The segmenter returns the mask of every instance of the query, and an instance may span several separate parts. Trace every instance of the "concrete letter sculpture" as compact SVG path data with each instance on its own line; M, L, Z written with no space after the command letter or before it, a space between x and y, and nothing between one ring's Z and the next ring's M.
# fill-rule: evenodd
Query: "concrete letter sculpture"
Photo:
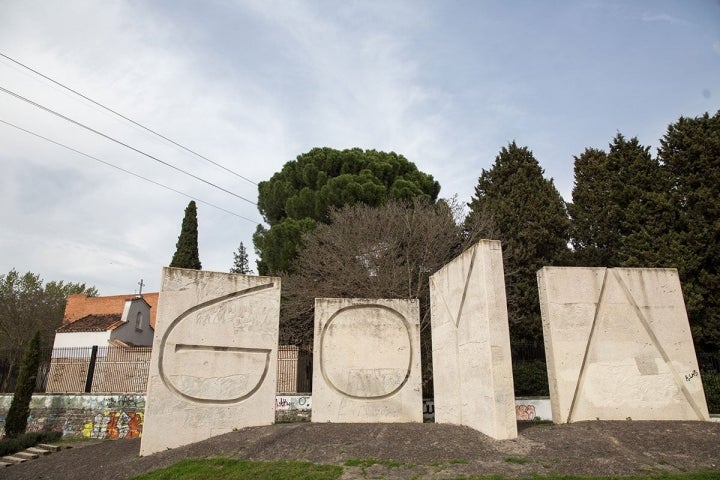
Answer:
M312 422L423 422L420 361L419 310L417 300L335 299L315 299L315 325Z
M164 268L148 386L147 403L141 449L143 455L195 442L242 427L273 424L274 418L280 291L280 278L250 276L171 268Z
M510 344L501 247L500 241L482 240L430 277L432 325L435 422L469 426L495 439L511 439L517 436Z
M567 423L584 420L709 420L708 412L677 271L673 269L583 268L545 267L538 272L538 278L553 419L554 423Z

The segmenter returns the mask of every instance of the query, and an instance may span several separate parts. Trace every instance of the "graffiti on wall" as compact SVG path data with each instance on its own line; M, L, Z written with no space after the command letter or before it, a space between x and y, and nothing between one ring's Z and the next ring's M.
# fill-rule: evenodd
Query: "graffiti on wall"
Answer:
M143 417L143 413L138 412L110 411L96 414L89 422L85 423L82 433L85 438L108 439L138 438L142 436Z
M518 421L533 421L536 417L536 412L535 405L529 404L530 405L521 404L515 406L516 413L516 417Z
M288 395L286 396L276 396L275 405L276 411L297 410L311 410L311 396L294 396Z
M515 404L516 417L518 421L531 421L536 419L536 406L533 404L520 404ZM424 419L429 420L434 419L434 401L431 399L423 399L423 415Z

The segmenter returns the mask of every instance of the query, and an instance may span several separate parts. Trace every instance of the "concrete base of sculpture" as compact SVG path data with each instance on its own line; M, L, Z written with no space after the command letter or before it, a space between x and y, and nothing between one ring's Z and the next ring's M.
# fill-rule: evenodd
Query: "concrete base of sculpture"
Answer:
M140 454L145 455L191 443L247 426L268 425L274 423L280 295L280 278L250 276L171 268L164 268L149 375L147 400Z
M676 269L574 268L546 267L538 272L538 277L553 419L554 423L566 423L584 420L709 420L708 412L678 275Z
M482 240L430 277L431 312L432 325L435 422L469 426L495 439L511 439L517 436L511 356L501 245L499 241Z
M353 423L376 422L423 422L420 358L419 308L417 300L337 299L315 299L315 325L312 421Z

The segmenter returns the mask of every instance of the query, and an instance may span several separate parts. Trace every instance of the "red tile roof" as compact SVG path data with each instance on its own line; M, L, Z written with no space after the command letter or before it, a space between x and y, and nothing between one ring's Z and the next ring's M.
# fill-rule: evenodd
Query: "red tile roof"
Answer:
M122 314L105 314L103 315L89 315L63 325L56 330L58 333L77 332L100 332L112 330L123 324L121 318Z
M89 297L83 294L75 294L68 297L63 321L63 325L75 322L80 319L89 315L98 316L112 314L122 314L126 300L132 299L137 297L137 295L131 294L113 296L95 297ZM153 293L143 293L142 297L150 306L150 324L153 329L155 325L159 293L155 292Z

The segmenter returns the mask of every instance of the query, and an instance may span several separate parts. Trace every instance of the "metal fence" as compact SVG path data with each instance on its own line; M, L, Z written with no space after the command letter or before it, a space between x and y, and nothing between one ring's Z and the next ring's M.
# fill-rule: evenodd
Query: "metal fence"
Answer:
M46 389L46 393L144 393L147 388L151 348L147 347L139 347L127 348L112 346L94 346L90 347L58 348L53 350L50 362Z
M147 386L151 349L138 347L130 348L103 346L54 349L42 350L35 391L53 393L145 393ZM277 381L277 394L308 393L312 392L312 348L308 346L294 346L282 345L278 348ZM541 343L511 345L516 395L547 395L547 377L544 358L544 350ZM710 413L720 413L720 353L698 353L697 357L706 398ZM14 393L22 352L15 349L0 349L0 392Z
M312 390L312 366L313 356L312 347L308 346L280 345L278 351L277 386L277 394L298 393L310 393Z
M151 353L150 347L140 347L126 348L114 346L94 346L51 349L44 349L41 354L41 364L39 368L35 391L42 393L146 393ZM277 392L282 394L311 392L312 367L312 348L307 346L295 346L281 345L278 349L277 380ZM14 349L2 349L0 353L0 392L13 393L15 388L22 352Z

